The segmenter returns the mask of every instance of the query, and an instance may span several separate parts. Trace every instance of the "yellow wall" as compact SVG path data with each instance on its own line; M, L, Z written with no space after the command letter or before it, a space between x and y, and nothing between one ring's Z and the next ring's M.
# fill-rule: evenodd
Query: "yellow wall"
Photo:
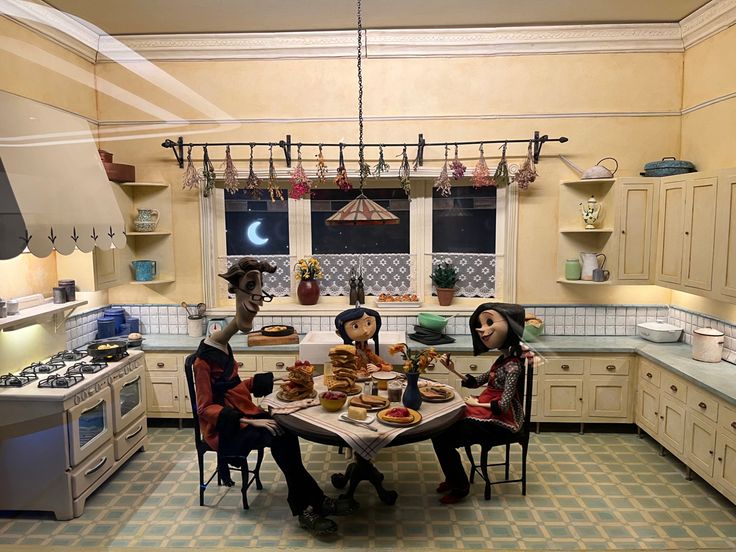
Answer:
M540 178L522 198L520 216L518 300L523 302L660 303L668 301L670 291L638 287L573 290L555 283L553 278L530 278L528 274L556 274L558 181L576 176L555 156L561 152L583 168L610 154L620 161L619 175L636 175L646 161L679 151L682 54L602 54L574 55L404 59L368 59L365 63L364 115L396 118L388 121L366 121L365 141L413 142L420 131L431 141L530 136L537 129L552 136L564 135L570 138L568 145L549 144L539 168ZM290 133L295 141L356 141L358 128L354 121L276 122L267 119L355 117L357 96L354 60L322 59L318 60L167 62L156 65L179 82L178 87L157 87L148 77L156 72L147 68L146 79L114 63L96 66L99 80L122 87L149 102L148 106L129 106L113 94L99 93L99 114L104 136L104 123L153 120L151 105L186 118L211 119L219 112L218 118L257 119L254 123L166 128L153 124L142 131L156 135L152 138L114 141L102 136L102 146L122 162L135 164L140 178L169 181L174 191L176 258L176 283L167 287L126 286L110 291L111 301L175 302L201 297L198 209L195 193L181 190L181 171L175 166L170 152L159 147L163 137L185 136L185 140L208 141L277 140ZM193 107L178 98L185 93L202 98ZM424 153L435 164L442 152L437 148ZM460 153L473 163L478 150L469 148ZM218 167L224 150L212 148L213 161ZM503 119L454 117L470 115L501 115ZM510 147L510 154L518 158L525 150L523 146ZM234 154L242 160L247 153L243 147ZM664 115L611 116L657 112ZM409 115L420 120L399 120ZM497 153L487 147L489 158Z

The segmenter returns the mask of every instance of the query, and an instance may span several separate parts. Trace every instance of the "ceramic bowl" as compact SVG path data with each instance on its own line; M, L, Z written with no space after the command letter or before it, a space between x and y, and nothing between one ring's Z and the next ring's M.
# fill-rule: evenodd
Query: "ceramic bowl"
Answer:
M335 412L341 409L346 402L347 396L345 393L333 391L327 391L319 394L319 397L321 405L327 412ZM328 393L327 397L324 396Z
M419 325L425 328L439 332L442 332L445 328L447 324L447 319L442 316L429 313L419 313L417 317L418 319Z
M528 342L535 341L543 332L545 326L537 327L530 324L526 324L524 328L523 336L523 340Z

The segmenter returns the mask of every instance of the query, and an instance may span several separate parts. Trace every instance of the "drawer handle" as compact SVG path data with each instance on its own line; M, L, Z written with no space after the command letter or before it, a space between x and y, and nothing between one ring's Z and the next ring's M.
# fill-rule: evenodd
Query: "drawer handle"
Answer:
M142 423L134 432L126 436L125 439L127 440L131 439L141 432L143 428Z
M129 382L123 385L129 385L139 382L141 378L140 374L139 376L138 376L134 379Z
M278 368L283 368L285 367L285 363L280 361L281 362L278 362L274 365Z
M157 362L157 367L161 368L165 366L165 363L163 362Z
M100 469L107 461L107 457L103 457L94 467L84 472L84 476L88 476Z
M710 450L709 449L709 454L712 455L714 454L714 451Z
M571 367L567 364L563 364L562 366L561 364L561 369L564 370L569 370L570 368Z
M698 405L701 409L707 409L707 404L701 401Z
M606 366L606 369L609 371L615 371L617 366L610 364Z
M717 458L719 462L722 462L722 457L719 457Z
M730 424L733 429L736 430L736 421L732 422L730 423L732 424Z
M670 389L674 392L676 393L678 390L677 386L673 384L673 385L670 386Z
M578 401L581 401L582 403L583 399L582 397L578 399L580 400Z
M665 416L660 416L660 420L661 418L663 421L664 417Z
M244 367L243 366L243 362L239 362L241 361L237 362L237 366L240 368Z
M478 369L478 368L477 364L471 364L470 363L469 368L474 371Z
M650 378L650 380L653 376L651 372L647 372L646 374L647 378Z

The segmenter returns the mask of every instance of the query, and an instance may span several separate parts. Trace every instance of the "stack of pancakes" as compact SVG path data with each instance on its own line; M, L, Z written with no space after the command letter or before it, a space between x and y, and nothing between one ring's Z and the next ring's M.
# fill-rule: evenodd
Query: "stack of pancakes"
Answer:
M314 367L307 361L297 361L295 366L288 368L288 381L281 385L281 395L284 400L291 401L295 401L314 396L314 388L313 375Z
M353 390L357 379L357 370L356 348L352 345L339 345L329 350L329 355L332 366L332 376L326 378L326 382L327 386L330 391L340 391L348 393Z

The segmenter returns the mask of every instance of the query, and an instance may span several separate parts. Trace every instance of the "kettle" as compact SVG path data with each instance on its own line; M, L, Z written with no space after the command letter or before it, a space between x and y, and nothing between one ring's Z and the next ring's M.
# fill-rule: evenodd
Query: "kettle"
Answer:
M580 255L582 266L581 280L588 281L593 281L593 271L596 269L605 267L606 257L604 253L591 253L581 252ZM598 261L598 257L603 257L603 261L599 267Z
M583 171L581 179L602 179L613 178L613 177L618 169L618 163L616 159L611 157L607 157L602 159L595 165ZM613 160L616 166L613 171L611 171L603 165L599 165L605 160Z

